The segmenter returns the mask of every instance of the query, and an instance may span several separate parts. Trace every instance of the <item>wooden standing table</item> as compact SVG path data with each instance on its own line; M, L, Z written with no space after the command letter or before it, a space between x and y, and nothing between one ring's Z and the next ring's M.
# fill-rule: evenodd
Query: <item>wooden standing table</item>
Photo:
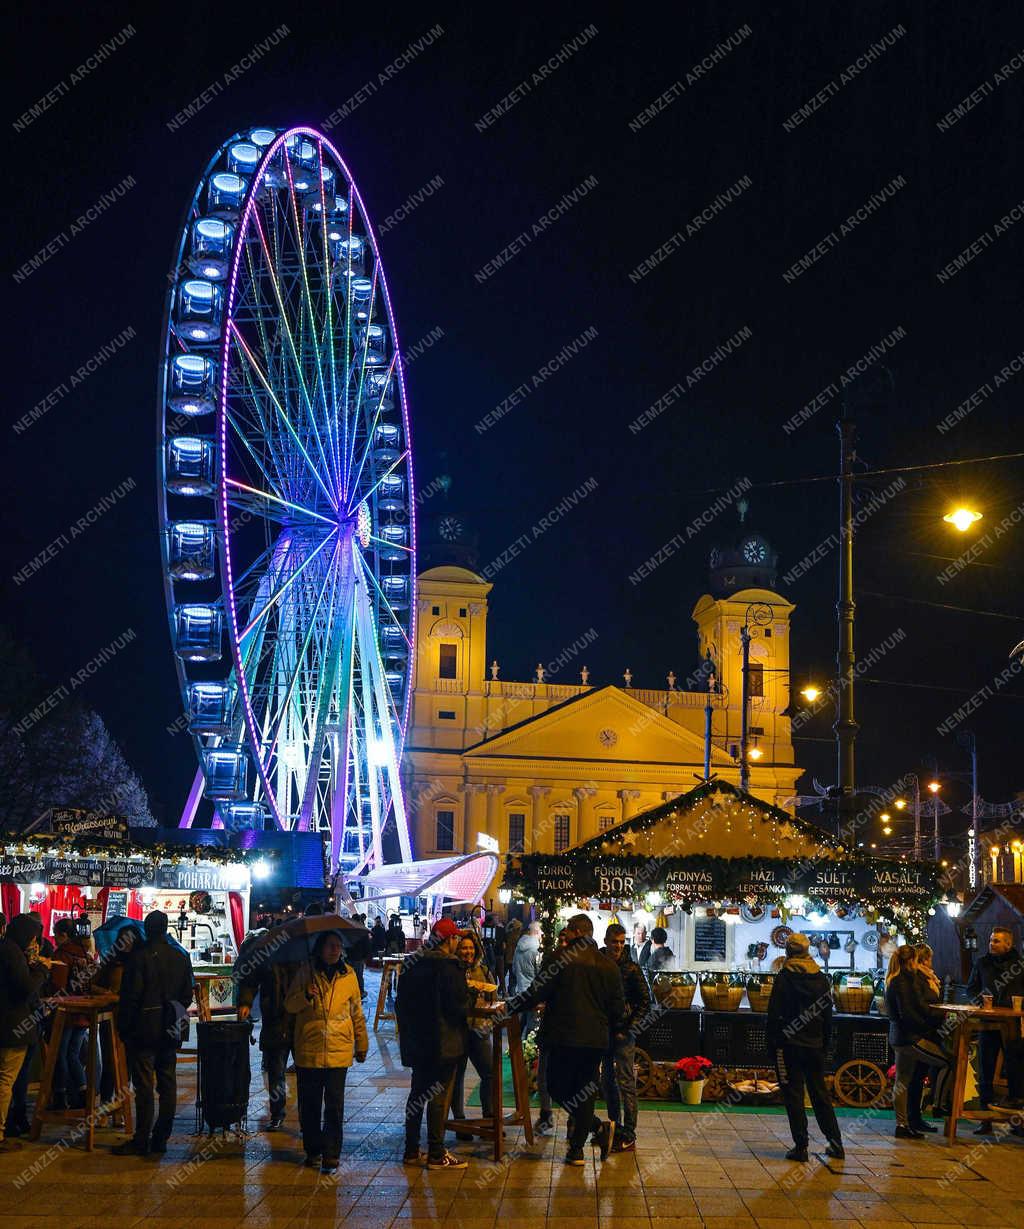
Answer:
M394 1022L396 1037L398 1033L397 1015L386 1007L389 994L397 994L397 982L402 970L405 957L401 956L384 956L381 961L382 971L372 1031L377 1032L380 1022Z
M44 1001L55 1010L50 1039L46 1046L45 1056L29 1139L37 1141L45 1123L83 1123L86 1131L86 1151L93 1151L96 1120L103 1111L97 1104L96 1057L101 1023L108 1023L111 1030L111 1051L114 1069L114 1098L112 1103L123 1116L125 1132L132 1132L132 1109L125 1052L117 1031L116 1019L117 995L63 996ZM85 1105L80 1109L55 1110L48 1108L52 1096L54 1075L62 1037L70 1016L85 1015L88 1021Z
M960 1117L973 1121L998 1121L1011 1119L1020 1112L995 1109L980 1111L965 1111L963 1107L971 1042L978 1032L997 1029L1008 1039L1020 1037L1024 1026L1024 1012L1005 1007L985 1007L973 1004L935 1004L936 1008L956 1020L957 1026L954 1047L952 1105L945 1132L947 1142L954 1145L957 1141L957 1124Z
M505 1014L505 1008L489 1004L480 1004L469 1013L469 1018L478 1027L489 1024L492 1043L492 1099L493 1117L451 1120L446 1121L446 1129L461 1134L473 1134L493 1141L493 1155L496 1162L501 1161L504 1148L504 1126L522 1126L527 1144L532 1146L534 1140L530 1114L530 1099L526 1069L522 1050L519 1017L517 1013ZM508 1046L516 1111L507 1117L503 1114L502 1032L508 1033Z

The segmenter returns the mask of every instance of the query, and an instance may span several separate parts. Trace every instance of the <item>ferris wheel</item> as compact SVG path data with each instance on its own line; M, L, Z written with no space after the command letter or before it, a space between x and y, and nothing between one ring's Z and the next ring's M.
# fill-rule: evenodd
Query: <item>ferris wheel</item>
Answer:
M214 155L193 194L170 278L159 386L159 497L164 583L179 684L199 767L180 825L192 826L202 796L213 801L215 826L329 832L332 870L351 875L383 862L393 836L403 862L413 857L398 773L411 696L414 635L415 528L409 419L395 321L374 232L351 174L335 147L315 128L257 129L232 137Z

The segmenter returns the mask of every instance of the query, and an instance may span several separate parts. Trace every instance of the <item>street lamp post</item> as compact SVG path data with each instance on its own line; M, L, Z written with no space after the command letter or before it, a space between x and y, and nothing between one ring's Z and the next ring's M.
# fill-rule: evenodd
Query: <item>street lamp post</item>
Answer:
M755 602L748 605L745 612L744 622L740 629L742 655L741 668L741 728L739 781L741 793L748 793L750 782L749 755L749 680L751 625L764 626L772 621L772 609L764 603Z
M941 787L938 781L932 780L927 786L933 797L934 856L934 860L939 861L941 857L940 818L938 793Z
M967 750L971 760L971 783L972 791L971 826L968 835L968 885L973 889L977 886L979 869L978 830L978 775L977 742L974 732L970 730L961 730L958 736L958 743Z
M841 440L840 463L840 551L838 603L836 607L838 626L837 668L839 690L835 731L837 739L837 776L839 791L839 831L843 831L843 820L855 809L855 743L858 727L855 717L854 696L855 663L854 646L855 607L853 585L853 472L855 425L845 412L838 425Z

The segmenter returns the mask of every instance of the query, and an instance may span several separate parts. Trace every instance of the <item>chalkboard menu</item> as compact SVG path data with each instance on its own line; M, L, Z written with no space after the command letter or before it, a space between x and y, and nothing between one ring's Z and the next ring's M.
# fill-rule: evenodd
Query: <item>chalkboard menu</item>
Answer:
M718 918L694 919L694 963L720 962L726 959L727 944L726 939L726 923Z

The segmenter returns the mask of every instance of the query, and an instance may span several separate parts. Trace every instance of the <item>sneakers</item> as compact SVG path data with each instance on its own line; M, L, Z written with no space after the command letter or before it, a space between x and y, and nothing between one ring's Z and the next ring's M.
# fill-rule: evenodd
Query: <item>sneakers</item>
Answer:
M567 1152L565 1159L566 1166L582 1167L586 1164L582 1149L574 1149L570 1148Z
M418 1151L414 1153L406 1153L402 1159L402 1164L406 1166L414 1167L421 1167L425 1165L427 1158L422 1152Z
M443 1156L439 1158L432 1158L428 1159L427 1166L427 1170L459 1170L468 1168L468 1162L465 1160L449 1152L445 1152Z
M938 1133L939 1128L923 1120L918 1121L914 1121L909 1124L912 1129L920 1133L925 1134Z
M601 1123L596 1132L596 1143L600 1151L600 1158L603 1162L608 1158L614 1142L616 1125L613 1121L609 1120Z
M321 1174L332 1174L337 1172L339 1165L339 1158L324 1158L320 1167Z
M281 1130L282 1128L284 1120L284 1114L272 1116L266 1124L264 1128L267 1132Z
M785 1154L785 1159L798 1162L808 1162L808 1151L806 1147L795 1146Z
M612 1148L612 1152L616 1153L631 1152L636 1152L636 1141L633 1139L628 1139L617 1135Z
M303 1162L305 1167L310 1168L316 1168L320 1166L321 1162L321 1155L319 1154L307 1153Z
M922 1133L908 1126L897 1125L894 1132L894 1137L898 1139L906 1139L919 1140L925 1138Z
M555 1123L552 1115L540 1115L533 1127L535 1134L542 1136L547 1136L555 1133Z
M836 1159L845 1159L845 1152L841 1141L828 1141L825 1151L827 1156Z

